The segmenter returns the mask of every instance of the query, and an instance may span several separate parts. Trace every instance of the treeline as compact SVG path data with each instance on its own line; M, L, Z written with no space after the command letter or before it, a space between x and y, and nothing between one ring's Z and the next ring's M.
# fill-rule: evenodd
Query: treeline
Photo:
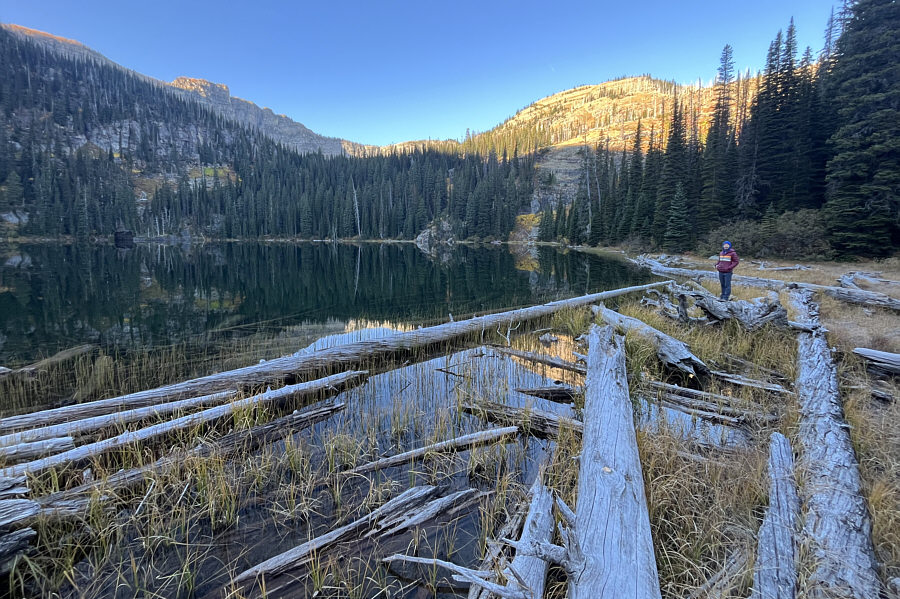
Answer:
M784 256L886 256L900 244L900 76L900 5L890 0L860 0L829 20L824 47L817 59L809 48L799 54L793 21L770 45L759 89L746 116L732 114L733 64L731 46L723 48L715 85L717 94L712 122L705 140L698 134L698 116L675 97L671 120L665 134L639 128L631 152L614 153L601 146L584 153L583 175L574 203L542 214L540 236L544 240L565 239L574 244L641 244L671 251L710 250L727 238L748 254ZM641 151L647 135L651 136L648 151Z
M21 224L21 233L44 236L105 236L121 227L145 236L196 234L213 237L413 238L438 216L450 221L458 238L504 238L513 227L516 214L530 202L533 158L529 155L462 152L431 149L360 158L302 155L221 117L209 109L171 93L164 86L111 65L57 55L31 40L22 40L0 28L0 213Z

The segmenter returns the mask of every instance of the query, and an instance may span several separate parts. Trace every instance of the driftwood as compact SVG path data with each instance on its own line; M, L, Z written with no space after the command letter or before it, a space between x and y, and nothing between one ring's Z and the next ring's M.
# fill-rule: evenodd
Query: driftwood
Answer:
M722 569L717 572L702 585L688 595L687 599L716 599L727 596L728 592L734 588L748 565L749 559L747 551L743 548L739 548L729 555Z
M787 389L779 384L762 381L723 371L712 370L709 375L736 386L752 388L772 393L777 393L793 397L794 392Z
M242 583L262 577L272 577L307 563L315 554L330 546L357 536L362 532L371 528L381 519L397 513L403 514L411 509L424 506L439 492L435 486L420 486L411 488L364 516L346 525L340 527L269 559L240 573L233 579L233 583ZM266 585L267 590L272 590L270 586Z
M30 492L27 486L27 477L23 475L15 477L4 477L0 476L0 499L7 499L16 497L20 495L26 495Z
M900 374L900 354L887 352L866 348L855 348L852 353L864 359L868 370L877 376L888 375L892 376Z
M215 455L228 460L236 455L252 452L261 447L279 440L326 419L345 408L345 404L329 402L310 406L288 415L254 427L229 433L217 440L201 444L191 449L162 457L151 464L117 472L101 480L97 480L35 499L41 505L41 515L57 518L78 517L88 513L94 500L94 491L101 490L100 501L111 500L115 493L140 485L149 477L175 468L186 460L203 458Z
M880 307L900 312L900 299L894 298L885 294L871 291L813 284L792 282L739 275L734 275L733 284L769 289L777 291L790 288L798 288L821 292L840 301L872 307ZM655 274L662 276L683 276L691 279L704 278L718 280L718 274L713 271L707 271L667 267L643 256L633 261L649 269Z
M22 442L12 445L0 447L0 461L7 465L23 461L63 452L75 448L74 439L70 436L64 437L52 437L37 441L31 442Z
M534 388L517 388L513 390L517 392L557 403L570 403L574 402L577 392L574 388L568 385L560 384Z
M13 369L7 368L0 368L0 379L6 376L23 375L33 375L51 366L65 362L94 350L96 346L89 344L85 344L63 350L47 358L23 367Z
M40 505L35 501L28 499L6 499L0 501L0 528L14 526L36 515L40 510Z
M651 342L656 348L659 359L666 365L692 376L706 375L710 372L708 366L691 352L689 347L684 343L648 325L637 319L620 314L600 304L592 307L593 313L607 323L625 331L632 331Z
M763 367L755 363L743 359L728 353L724 353L721 358L723 362L733 368L737 368L742 369L746 372L758 372L765 375L769 378L785 382L789 381L788 377L784 374L778 371L768 368Z
M498 539L518 537L523 525L529 506L525 501L519 501L513 510L511 515L504 523L496 535L494 542L489 542L484 556L477 569L484 572L493 571L500 560L504 558L510 549L508 545L495 541ZM471 581L468 599L490 599L491 593L479 584Z
M805 511L802 543L809 545L811 570L808 580L811 597L830 597L867 598L878 597L881 591L871 534L872 526L867 504L862 492L858 463L843 413L836 370L827 341L822 334L798 333L798 373L795 387L800 410L799 429L797 435L800 445L800 465L802 498ZM818 307L808 291L792 291L791 300L802 322L818 324Z
M577 509L575 513L558 500L561 516L568 526L561 530L563 546L544 543L514 544L518 552L527 552L562 566L568 574L568 595L570 599L587 598L657 598L661 596L650 528L625 367L624 339L615 336L612 327L600 328L593 324L589 336L588 372L586 382L585 419L579 475Z
M441 497L435 498L423 506L388 514L374 522L371 529L362 536L366 538L373 537L384 538L427 523L444 515L453 516L461 510L469 507L489 493L480 493L474 489L466 489Z
M5 575L11 571L18 556L27 550L37 535L36 531L30 528L24 528L6 534L0 537L0 575Z
M33 442L65 436L81 435L114 426L123 426L130 423L151 418L155 418L195 408L214 406L229 401L237 395L237 390L230 390L225 392L140 408L92 417L0 436L0 455L2 455L6 446L18 443Z
M562 359L534 352L523 351L510 348L495 346L491 346L491 349L499 353L531 362L542 364L547 366L580 374L586 374L586 369L582 366L576 364Z
M267 391L244 399L134 431L126 432L114 437L78 447L74 449L45 458L5 468L3 474L7 476L37 473L54 467L95 457L114 450L167 435L173 432L213 422L230 415L238 410L266 404L282 402L290 398L309 396L346 383L350 383L368 374L363 371L352 371L308 382Z
M99 401L47 410L37 413L0 419L0 433L55 424L73 419L164 402L210 394L238 387L262 388L291 377L308 376L356 366L400 354L410 354L416 350L433 348L464 336L488 332L499 326L541 318L566 308L590 305L598 301L667 284L660 282L608 291L444 324L338 346L313 352L290 355L258 364L166 386Z
M525 433L539 438L554 439L558 437L562 427L580 435L584 425L579 421L546 411L532 408L520 408L494 402L482 401L477 403L462 404L460 408L463 412L472 414L489 422L502 425L517 426Z
M649 402L654 402L664 407L678 411L697 418L718 424L734 427L739 427L744 425L746 420L742 414L736 416L725 414L715 409L711 410L696 407L696 401L672 393L660 392L645 399Z
M731 416L738 418L746 417L760 422L767 423L777 421L777 416L765 412L762 406L748 402L735 403L736 398L724 395L707 392L656 381L650 381L650 387L655 390L676 396L677 400L688 407Z
M782 434L775 432L771 436L768 466L769 486L769 505L758 535L758 545L753 577L752 599L793 599L798 581L796 562L798 545L796 536L799 524L800 502L793 472L794 466L790 443Z
M501 441L517 434L520 430L515 426L505 427L472 433L416 449L400 454L383 458L357 467L347 472L349 474L360 474L382 469L410 462L429 454L456 451L464 451L477 446Z
M754 298L750 300L743 300L721 301L716 298L700 297L695 299L695 305L701 309L710 320L722 321L732 319L737 321L746 329L751 331L756 330L768 324L773 324L780 327L788 327L787 312L780 302L776 293L770 291L765 298Z

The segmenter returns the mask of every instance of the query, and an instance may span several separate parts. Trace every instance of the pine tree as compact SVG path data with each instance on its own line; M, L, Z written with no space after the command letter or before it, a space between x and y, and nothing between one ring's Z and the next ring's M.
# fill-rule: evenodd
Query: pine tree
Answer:
M832 247L842 255L881 256L890 253L900 240L898 217L900 210L900 79L897 75L897 66L900 62L900 4L893 0L860 0L852 6L852 13L837 44L837 56L831 75L834 96L831 100L838 106L839 128L830 140L835 152L827 167L828 192L825 215Z
M702 162L702 189L698 205L697 224L698 235L710 230L721 223L726 206L732 201L734 173L731 169L730 154L734 152L730 118L731 92L734 76L733 50L729 44L723 48L716 80L716 102L712 121L707 137Z
M664 238L668 228L670 198L675 191L678 184L682 184L682 193L687 172L688 162L683 111L676 96L673 101L673 113L668 140L664 156L663 165L658 185L651 233L654 241L659 244L664 243Z
M691 233L690 220L683 185L679 182L676 186L675 193L669 206L669 216L663 244L666 250L674 252L683 252L690 248Z

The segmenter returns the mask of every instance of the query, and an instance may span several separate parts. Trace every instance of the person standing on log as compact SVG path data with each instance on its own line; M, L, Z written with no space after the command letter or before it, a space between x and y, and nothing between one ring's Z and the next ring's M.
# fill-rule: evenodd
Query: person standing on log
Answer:
M720 299L724 301L729 300L731 292L731 282L733 270L739 263L739 259L736 253L733 249L730 241L724 241L722 247L722 251L718 254L716 268L718 272L721 289Z

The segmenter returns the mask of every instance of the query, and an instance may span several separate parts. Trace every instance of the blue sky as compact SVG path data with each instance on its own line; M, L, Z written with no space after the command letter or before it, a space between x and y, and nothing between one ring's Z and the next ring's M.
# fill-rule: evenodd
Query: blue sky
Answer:
M79 40L122 65L166 81L185 75L227 84L233 94L292 117L318 133L376 145L415 139L462 138L467 130L485 131L537 99L581 84L598 83L624 75L646 74L683 83L713 78L723 45L732 44L737 69L761 69L770 40L794 17L801 49L809 44L818 53L832 3L828 0L757 0L753 2L678 0L643 2L572 1L456 2L401 1L277 2L266 0L236 3L194 1L0 0L0 20Z

